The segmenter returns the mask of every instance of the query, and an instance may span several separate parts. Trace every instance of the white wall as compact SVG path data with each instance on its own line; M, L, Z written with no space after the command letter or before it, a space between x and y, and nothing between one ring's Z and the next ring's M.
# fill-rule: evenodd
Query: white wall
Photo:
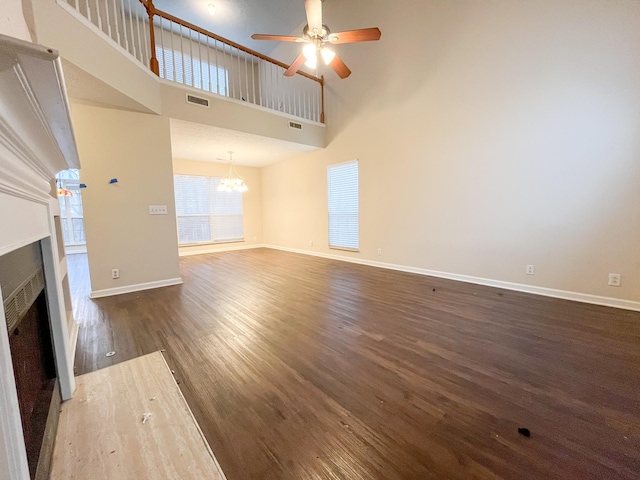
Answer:
M32 41L31 35L26 21L23 9L23 4L22 0L2 0L2 6L0 10L0 34L2 34L28 41Z
M82 193L92 294L99 295L180 282L176 226L169 121L167 117L76 104L72 104L72 115L82 166L79 179L88 186ZM149 205L167 205L168 215L149 215ZM120 279L111 279L111 271L114 267L120 269ZM111 178L116 178L119 183L109 184Z
M599 296L640 301L640 188L640 116L640 91L637 86L640 75L640 3L633 1L603 2L576 1L496 2L469 1L441 2L406 1L400 5L379 0L330 1L324 3L325 19L333 31L379 25L382 31L382 41L335 47L354 74L341 82L333 72L326 72L328 101L327 114L329 148L263 169L264 236L267 244L306 250L313 239L316 251L327 254L326 165L360 158L360 251L355 258ZM622 273L622 288L606 286L609 272ZM525 276L525 264L535 264L535 276Z

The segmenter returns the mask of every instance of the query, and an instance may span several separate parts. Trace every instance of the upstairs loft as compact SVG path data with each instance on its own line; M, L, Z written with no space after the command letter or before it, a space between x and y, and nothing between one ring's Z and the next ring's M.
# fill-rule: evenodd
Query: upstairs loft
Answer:
M289 78L282 75L289 66L155 8L151 0L33 0L33 10L38 42L58 49L63 59L70 96L86 102L163 115L174 119L198 123L318 148L325 147L324 108L324 81L303 71Z

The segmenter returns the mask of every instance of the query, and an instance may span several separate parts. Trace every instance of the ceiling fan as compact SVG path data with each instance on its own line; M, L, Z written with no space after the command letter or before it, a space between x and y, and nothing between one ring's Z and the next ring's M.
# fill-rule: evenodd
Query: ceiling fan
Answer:
M338 55L325 44L340 44L379 40L381 36L380 30L376 27L335 33L331 33L329 29L322 21L322 0L304 0L307 19L307 24L304 28L301 37L261 34L255 34L251 37L256 40L265 40L307 43L302 51L285 72L284 76L293 76L304 63L312 69L317 68L318 55L337 73L340 78L345 79L351 74L350 70Z

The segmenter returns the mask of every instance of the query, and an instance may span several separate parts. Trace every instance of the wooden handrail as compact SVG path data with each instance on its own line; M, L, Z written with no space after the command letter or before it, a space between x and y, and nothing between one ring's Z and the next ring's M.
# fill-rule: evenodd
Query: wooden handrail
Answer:
M140 0L147 10L150 18L150 24L152 24L152 16L157 15L168 20L204 35L218 41L236 48L239 50L286 69L288 69L289 65L267 56L249 48L213 33L163 11L156 9L152 0ZM324 84L323 78L318 78L308 73L299 70L297 73L322 85ZM155 43L152 47L152 50L155 50ZM153 26L149 25L152 32ZM155 52L151 56L155 56Z
M153 17L155 14L155 8L152 0L140 0L140 1L146 10L149 17L150 41L150 52L151 50L150 67L151 71L159 77L159 63L157 59L155 48L155 34L153 21Z

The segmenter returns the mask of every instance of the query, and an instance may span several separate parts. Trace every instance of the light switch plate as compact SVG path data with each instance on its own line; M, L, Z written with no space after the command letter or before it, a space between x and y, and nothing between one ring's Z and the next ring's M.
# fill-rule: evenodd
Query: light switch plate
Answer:
M166 215L167 213L167 206L165 205L149 205L149 214L152 215Z

